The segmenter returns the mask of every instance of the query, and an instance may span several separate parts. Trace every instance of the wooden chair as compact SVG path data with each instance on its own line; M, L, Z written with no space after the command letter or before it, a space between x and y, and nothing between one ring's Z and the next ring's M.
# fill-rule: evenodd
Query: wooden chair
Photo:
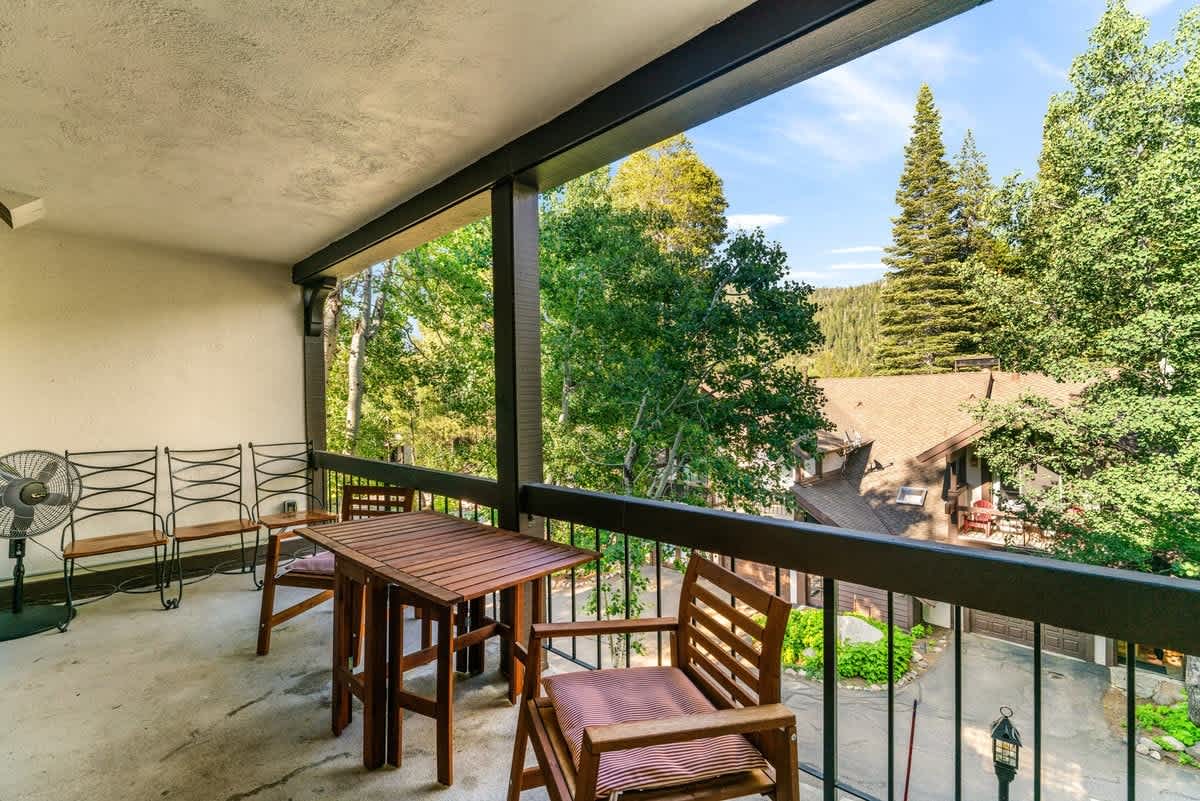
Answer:
M165 521L157 511L158 451L156 447L148 449L78 452L66 452L65 456L79 473L81 486L79 502L72 508L68 524L63 528L61 541L68 623L73 615L72 586L76 560L110 554L152 548L154 559L153 577L139 577L116 587L121 592L158 592L163 608L174 608L174 599L165 598L165 585L168 544ZM93 532L103 532L96 536L89 536Z
M973 503L970 510L964 515L960 532L969 532L973 531L982 533L986 537L991 537L993 522L995 516L993 512L994 506L990 500L980 499Z
M283 566L279 565L282 541L298 535L283 528L269 535L262 593L257 651L258 656L269 654L271 633L273 628L316 606L333 598L335 589L334 558L332 554L322 553L296 560ZM353 486L342 486L341 507L343 521L353 520L412 511L414 491L408 488ZM318 590L315 594L278 612L274 610L275 590L279 585ZM357 599L350 613L359 623L354 632L361 631L362 611L361 599ZM351 652L357 654L359 650L356 641Z
M679 618L668 618L533 624L528 650L520 649L526 668L507 798L518 801L521 791L543 785L552 801L593 801L619 794L622 801L709 801L763 795L782 801L799 799L795 713L780 703L781 649L790 610L789 603L706 559L692 555L681 590ZM541 641L550 638L656 632L670 632L671 660L668 666L582 671L542 677ZM532 742L538 765L525 770L526 741Z

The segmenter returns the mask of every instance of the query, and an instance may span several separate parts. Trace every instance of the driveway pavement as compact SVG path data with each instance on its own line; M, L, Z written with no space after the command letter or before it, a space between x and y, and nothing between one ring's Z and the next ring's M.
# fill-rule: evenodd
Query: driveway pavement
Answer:
M1114 732L1105 719L1101 702L1109 684L1107 668L1047 653L1043 657L1043 798L1049 800L1125 801L1125 742L1123 732ZM991 761L990 726L1002 704L1015 710L1014 723L1022 732L1027 746L1021 753L1021 768L1010 792L1013 800L1032 799L1033 726L1032 650L971 633L964 635L963 732L963 799L978 801L995 798L997 788ZM946 653L924 676L896 692L896 799L902 798L913 701L918 701L909 798L913 801L951 801L954 797L954 668L952 655ZM839 775L843 782L886 800L886 694L857 692L843 689L839 691L838 743ZM1200 801L1200 773L1138 756L1136 771L1138 798L1162 801ZM801 680L787 679L784 687L785 701L799 713L800 762L822 764L822 687Z

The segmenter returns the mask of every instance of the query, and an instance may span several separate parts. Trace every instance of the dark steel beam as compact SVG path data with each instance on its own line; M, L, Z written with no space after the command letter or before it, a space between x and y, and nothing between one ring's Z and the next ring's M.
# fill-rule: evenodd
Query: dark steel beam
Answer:
M298 262L293 269L293 281L303 283L477 196L507 176L520 175L545 190L664 138L714 118L979 4L980 0L759 0L540 126L406 200L389 211ZM410 236L395 251L421 243ZM430 234L436 235L442 226L429 225ZM487 213L477 204L477 215Z
M542 478L541 384L538 192L536 188L510 178L500 181L492 191L493 293L494 302L497 481L499 489L499 523L501 527L540 535L539 525L520 513L520 488L522 484L540 482Z
M523 487L523 508L526 512L706 551L856 583L1115 638L1148 642L1189 653L1200 653L1200 582L1063 561L1039 556L975 549L830 527L539 484Z

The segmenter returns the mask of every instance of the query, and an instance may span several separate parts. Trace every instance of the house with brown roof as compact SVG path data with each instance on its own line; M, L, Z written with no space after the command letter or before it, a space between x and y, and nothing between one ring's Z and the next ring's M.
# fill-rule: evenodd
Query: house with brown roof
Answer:
M1010 401L1029 393L1063 404L1083 389L1083 384L1058 382L1044 375L986 370L950 373L818 379L826 399L824 414L834 427L819 434L814 454L799 450L793 490L802 518L827 525L974 547L1041 547L1045 533L1019 520L1013 511L1020 503L1020 488L1003 486L974 449L981 430L967 409L972 400ZM964 628L1019 642L1032 642L1032 622L964 609ZM938 625L950 625L950 609L932 599L894 598L896 624L906 627L922 619ZM1098 656L1093 636L1043 626L1044 646L1086 660ZM839 606L882 617L886 608L886 592L842 582L839 591ZM810 576L805 582L807 603L822 605L820 580ZM1054 475L1031 467L1025 484L1056 481Z

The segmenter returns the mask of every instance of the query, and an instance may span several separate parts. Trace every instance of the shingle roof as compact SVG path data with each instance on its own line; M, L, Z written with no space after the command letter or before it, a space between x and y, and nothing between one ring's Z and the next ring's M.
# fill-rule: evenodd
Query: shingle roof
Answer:
M824 413L837 430L824 433L829 439L860 436L865 444L848 457L843 469L814 484L793 488L799 503L824 522L848 528L920 538L945 539L948 529L948 515L944 507L945 460L918 461L917 456L974 426L974 421L964 407L968 402L989 397L1001 401L1013 400L1025 393L1037 394L1062 403L1081 390L1082 384L1062 384L1044 375L984 371L974 372L822 379L817 380L826 397ZM902 506L894 501L900 486L915 486L927 489L924 507Z

